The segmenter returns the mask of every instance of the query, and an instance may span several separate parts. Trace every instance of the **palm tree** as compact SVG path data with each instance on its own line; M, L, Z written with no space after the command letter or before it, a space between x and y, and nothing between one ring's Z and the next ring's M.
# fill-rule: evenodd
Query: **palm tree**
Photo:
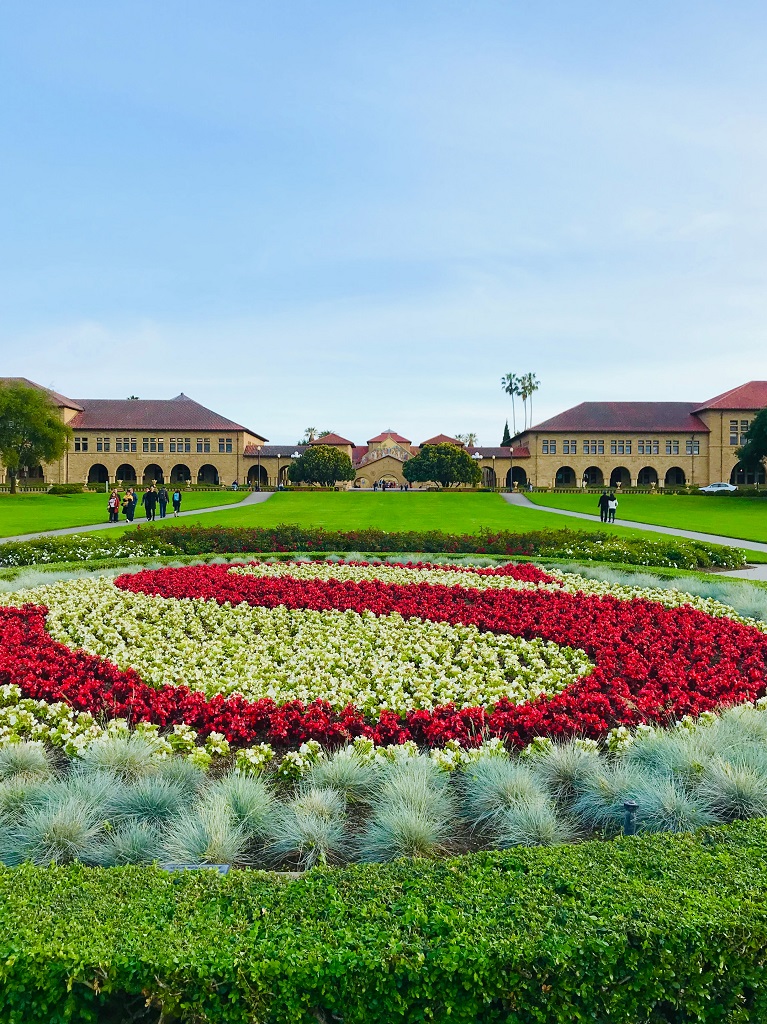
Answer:
M518 393L523 400L525 411L525 429L532 426L532 413L533 405L532 400L533 394L540 388L540 383L534 373L529 373L523 374L519 380L519 389ZM528 422L528 399L530 403L529 410L529 425Z
M516 431L515 408L514 398L521 395L520 389L521 379L513 373L509 373L501 378L502 389L511 397L512 403L512 410L513 432L516 437Z
M460 441L468 447L475 447L477 443L478 437L477 433L473 432L469 432L462 434L456 434L455 438Z

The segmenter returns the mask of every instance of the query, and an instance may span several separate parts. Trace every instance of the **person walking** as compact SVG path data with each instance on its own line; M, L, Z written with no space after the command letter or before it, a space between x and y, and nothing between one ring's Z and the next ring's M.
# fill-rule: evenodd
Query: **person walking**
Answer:
M108 503L109 523L117 523L120 506L120 499L117 491L113 489L109 496Z
M128 488L123 498L123 510L127 522L133 522L136 508L137 498L133 488Z
M182 495L180 488L177 487L174 491L172 495L172 500L173 512L175 518L179 515L181 505Z
M145 508L146 517L147 521L152 521L155 519L155 515L157 502L157 492L153 484L144 493L141 500Z
M600 512L600 521L604 523L608 521L609 501L607 493L603 492L599 498L598 505Z
M608 522L614 523L618 504L615 494L611 492L608 498Z
M163 484L158 492L157 499L160 511L160 517L161 519L166 517L166 510L169 499L169 495L167 490Z

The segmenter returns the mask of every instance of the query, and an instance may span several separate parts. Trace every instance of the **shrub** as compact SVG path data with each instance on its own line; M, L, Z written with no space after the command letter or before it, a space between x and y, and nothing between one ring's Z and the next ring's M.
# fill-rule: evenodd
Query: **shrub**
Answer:
M447 852L450 842L455 836L454 824L449 818L433 813L420 804L412 804L405 801L398 801L385 804L375 810L359 842L358 857L361 862L387 862L403 857L421 857L434 858Z
M249 838L245 828L234 821L228 806L222 800L212 804L203 805L192 811L186 811L172 822L164 842L164 854L167 860L180 863L245 865L251 860L248 854Z
M331 758L321 760L312 767L306 778L307 783L320 788L329 787L342 793L349 802L370 803L376 794L380 785L381 777L380 767L371 762L362 760L352 748L346 747L336 752Z
M250 839L261 838L268 832L270 820L274 812L274 797L266 782L260 777L230 775L214 784L206 795L206 801L212 803L221 802L227 807L235 823L244 830Z
M127 737L106 735L89 744L78 757L73 767L76 771L84 773L103 771L112 773L124 781L132 781L156 772L158 765L158 752L159 742L134 733Z
M491 823L514 805L546 801L546 794L544 788L527 765L517 763L501 757L484 757L466 769L464 776L464 807L466 816L472 823L481 827Z
M113 867L131 864L148 864L159 860L162 855L162 844L159 832L146 823L141 821L129 821L118 828L107 832L95 856L97 863L104 867Z
M553 846L571 842L576 836L575 828L568 822L559 817L550 800L540 797L519 801L503 809L494 823L494 844L500 848L508 848L514 846Z
M60 802L48 804L30 810L15 828L11 828L0 840L0 860L8 866L26 861L39 865L60 864L70 863L76 860L89 864L97 863L99 852L99 843L103 835L103 823L94 815L92 806L74 796Z
M582 747L575 740L564 743L555 743L548 750L537 755L531 759L531 770L555 800L561 803L571 800L589 780L593 780L600 770L600 758L597 750Z
M83 484L71 483L73 484L54 484L49 487L47 493L53 495L63 496L83 493Z
M151 826L159 825L180 812L185 804L185 795L182 789L166 779L150 777L138 780L135 784L121 787L117 794L114 804L116 818L138 819Z
M707 807L721 820L729 821L739 818L762 817L767 816L767 772L744 764L732 764L718 758L707 766L697 787L697 794Z
M10 744L0 748L0 782L12 779L35 780L41 781L51 777L51 766L45 750L41 744L33 742L22 742Z

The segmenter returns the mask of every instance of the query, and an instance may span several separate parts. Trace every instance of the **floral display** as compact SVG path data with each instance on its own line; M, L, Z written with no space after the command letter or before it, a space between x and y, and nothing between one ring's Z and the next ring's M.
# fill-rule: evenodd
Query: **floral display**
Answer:
M382 747L411 741L423 747L468 750L494 738L517 748L550 737L578 736L599 740L642 724L656 725L762 697L767 683L767 634L718 603L673 592L620 588L523 565L481 570L455 566L303 563L297 565L189 566L59 583L4 597L9 607L0 608L0 684L17 687L21 699L69 708L76 736L116 719L152 725L164 735L195 736L189 743L242 751L242 768L311 741L330 747L364 739Z

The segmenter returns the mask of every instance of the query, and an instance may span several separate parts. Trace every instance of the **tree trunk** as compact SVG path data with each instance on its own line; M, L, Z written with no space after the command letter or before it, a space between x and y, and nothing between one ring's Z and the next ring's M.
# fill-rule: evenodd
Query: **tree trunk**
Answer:
M8 473L10 481L10 494L17 494L17 480L16 473L9 469Z

